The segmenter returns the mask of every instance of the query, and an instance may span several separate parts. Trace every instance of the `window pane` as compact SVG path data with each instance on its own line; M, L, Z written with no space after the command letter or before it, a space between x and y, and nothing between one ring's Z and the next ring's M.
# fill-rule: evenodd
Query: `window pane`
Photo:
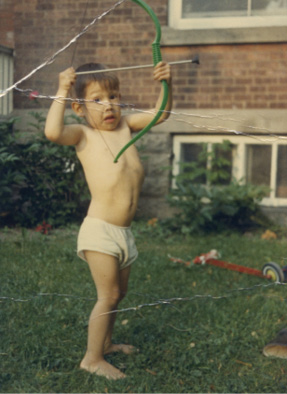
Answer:
M270 16L275 15L286 15L287 13L287 0L252 0L252 14L253 16L264 15Z
M263 185L270 186L271 170L271 159L272 151L271 146L261 145L247 145L247 169L246 173L247 183L258 185Z
M197 168L206 168L207 164L207 160L206 151L207 147L206 144L202 144L183 143L181 146L181 160L180 158L181 163L191 164L196 165ZM194 179L194 183L206 184L206 177L203 173ZM184 165L183 172L187 173L191 171L193 167L185 166Z
M212 184L217 185L227 185L231 182L232 176L232 147L231 145L229 150L223 148L222 144L214 144L215 161L212 165L212 170L215 176L217 174L217 178L212 182Z
M277 172L276 193L276 197L283 198L287 198L287 146L285 145L279 145L278 148L277 168Z
M182 18L197 18L218 17L241 16L248 16L248 0L186 0L182 0Z

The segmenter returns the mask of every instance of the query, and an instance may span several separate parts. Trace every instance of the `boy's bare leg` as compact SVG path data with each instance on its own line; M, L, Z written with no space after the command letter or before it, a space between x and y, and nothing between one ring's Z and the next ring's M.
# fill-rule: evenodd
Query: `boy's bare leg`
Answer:
M112 341L112 337L113 329L117 314L116 313L112 313L109 327L107 336L105 342L104 349L104 353L107 354L115 352L122 352L125 354L131 354L135 352L136 350L134 346L125 344L113 344ZM120 301L124 298L127 292L128 288L128 282L130 274L131 268L131 266L129 266L119 272L120 280Z
M112 256L96 252L86 251L85 254L90 267L91 273L95 282L97 290L97 302L90 316L89 322L87 351L80 365L81 368L101 376L104 376L109 379L118 379L126 377L121 371L110 364L104 359L104 348L106 339L110 329L113 316L110 312L116 309L120 298L120 277L117 259Z

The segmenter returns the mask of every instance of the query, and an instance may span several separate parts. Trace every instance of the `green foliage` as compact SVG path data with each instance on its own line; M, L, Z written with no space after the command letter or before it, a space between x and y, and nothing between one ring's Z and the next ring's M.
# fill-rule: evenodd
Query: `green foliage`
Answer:
M198 161L190 163L182 163L180 174L175 177L176 186L167 198L170 205L176 209L176 215L172 218L164 221L164 224L171 229L185 234L189 234L198 231L208 232L209 231L217 231L229 229L245 229L258 223L261 215L259 203L267 194L269 189L265 186L257 186L249 184L243 184L235 179L231 179L230 168L230 161L220 153L229 151L231 149L230 142L226 141L222 144L214 144L211 152L208 152L206 146L204 145ZM205 183L200 183L203 179Z
M15 203L20 198L17 194L17 189L25 180L25 176L21 170L21 156L18 147L15 143L15 136L13 132L14 123L18 120L12 117L9 121L0 121L0 175L1 173L0 182L0 198L1 204L0 211L1 219L14 210Z
M44 132L45 119L41 113L31 113L32 119L24 138L12 131L16 119L1 123L0 134L0 170L1 174L0 185L0 195L1 205L0 212L2 225L9 224L15 224L27 227L34 226L45 221L54 226L60 226L78 220L83 214L84 207L88 197L88 193L81 167L74 149L70 147L53 144L45 138Z

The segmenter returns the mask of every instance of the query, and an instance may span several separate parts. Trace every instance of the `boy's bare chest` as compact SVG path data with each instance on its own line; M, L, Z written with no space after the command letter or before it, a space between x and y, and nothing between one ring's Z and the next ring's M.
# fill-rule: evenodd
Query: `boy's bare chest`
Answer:
M117 129L113 131L106 131L95 129L86 128L85 137L81 145L77 151L79 158L85 157L88 159L93 157L101 158L108 157L108 152L113 159L124 145L128 143L131 138L131 133L129 128L123 121L123 124Z
M120 150L130 139L130 133L128 129L115 134L103 133L97 130L88 136L85 146L80 150L77 153L85 172L88 181L104 181L107 183L115 183L119 182L130 183L142 183L144 176L144 170L135 146L131 146L119 159L117 163L114 163L114 159Z

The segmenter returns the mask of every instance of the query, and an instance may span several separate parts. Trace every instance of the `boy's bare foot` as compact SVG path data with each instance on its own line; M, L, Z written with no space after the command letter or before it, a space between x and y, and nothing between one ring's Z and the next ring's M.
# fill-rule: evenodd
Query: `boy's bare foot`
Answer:
M107 345L106 345L104 350L104 354L108 354L116 352L121 352L127 355L131 355L132 354L138 352L138 348L137 350L134 346L125 344L109 344Z
M89 364L83 360L80 365L80 368L85 370L91 373L95 373L96 375L106 377L107 379L114 380L122 379L126 377L126 375L119 370L104 360L102 360L96 363L93 363Z

